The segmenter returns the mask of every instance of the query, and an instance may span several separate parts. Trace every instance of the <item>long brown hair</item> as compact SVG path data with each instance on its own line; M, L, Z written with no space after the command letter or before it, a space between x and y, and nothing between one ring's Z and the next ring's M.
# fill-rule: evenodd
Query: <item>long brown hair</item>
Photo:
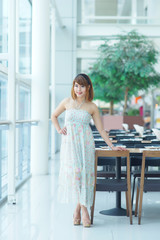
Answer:
M71 95L74 100L77 98L77 97L74 91L74 87L75 83L79 83L77 84L82 85L86 86L87 91L86 96L86 100L88 101L92 101L94 96L93 87L91 80L88 75L84 74L85 73L81 73L77 75L73 81L73 83L71 91Z

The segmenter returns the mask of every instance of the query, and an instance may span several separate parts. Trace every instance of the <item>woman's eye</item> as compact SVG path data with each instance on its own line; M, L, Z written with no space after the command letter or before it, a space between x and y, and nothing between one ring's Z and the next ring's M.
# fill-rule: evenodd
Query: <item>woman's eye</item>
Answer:
M79 85L76 84L75 85L76 88L79 87ZM84 88L85 86L84 85L80 85L81 86L80 87Z

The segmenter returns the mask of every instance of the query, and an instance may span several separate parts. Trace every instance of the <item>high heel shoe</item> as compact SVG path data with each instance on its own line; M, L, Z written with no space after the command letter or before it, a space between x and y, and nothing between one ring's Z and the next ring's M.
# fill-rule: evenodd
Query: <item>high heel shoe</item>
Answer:
M88 212L86 207L82 205L81 204L82 212L82 219L83 227L91 227L91 220L90 220Z
M75 218L73 214L73 224L77 226L81 224L81 219L79 218Z
M90 219L87 219L82 217L83 228L84 227L91 227L91 223Z

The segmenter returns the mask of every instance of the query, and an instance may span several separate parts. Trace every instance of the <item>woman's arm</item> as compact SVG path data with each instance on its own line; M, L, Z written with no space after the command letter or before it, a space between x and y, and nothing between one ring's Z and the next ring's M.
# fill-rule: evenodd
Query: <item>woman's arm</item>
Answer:
M116 147L112 144L111 140L110 140L108 135L104 129L102 123L100 116L100 114L97 106L94 104L93 110L93 114L92 115L95 125L101 136L109 147L113 150L125 150L125 148L121 147Z
M54 125L56 129L59 134L63 134L66 135L67 133L66 127L65 127L61 129L61 128L58 121L58 116L63 113L66 109L66 105L68 101L68 97L67 99L64 99L58 106L55 110L51 117L52 122Z

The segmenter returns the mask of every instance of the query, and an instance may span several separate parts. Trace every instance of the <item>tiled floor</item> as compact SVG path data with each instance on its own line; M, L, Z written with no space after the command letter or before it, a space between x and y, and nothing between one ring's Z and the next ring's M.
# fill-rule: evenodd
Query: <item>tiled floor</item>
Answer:
M56 199L59 162L59 155L57 154L54 160L51 161L50 168L50 174L45 176L40 176L32 177L17 193L17 202L16 206L10 206L6 204L0 207L0 240L90 240L135 240L145 240L160 239L160 193L148 193L144 194L142 218L142 225L137 225L137 218L133 217L133 225L129 225L129 220L126 216L122 217L116 217L101 215L99 212L100 210L113 208L115 204L115 193L109 193L97 192L96 197L96 201L94 223L92 227L87 229L82 226L73 226L72 222L73 210L73 205L66 205L58 203ZM125 207L125 198L123 193L122 196L122 206Z

